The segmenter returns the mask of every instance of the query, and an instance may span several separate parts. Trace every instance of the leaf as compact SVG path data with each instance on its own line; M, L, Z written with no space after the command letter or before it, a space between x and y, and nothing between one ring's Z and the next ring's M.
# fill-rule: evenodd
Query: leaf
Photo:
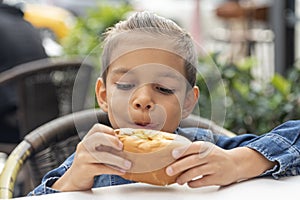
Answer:
M245 84L241 81L239 80L235 80L233 84L234 89L236 89L244 99L247 99L249 92L249 86Z
M237 63L236 64L236 65L239 69L244 71L249 70L257 63L256 59L255 59L252 57L247 57L245 58L239 62Z
M291 83L289 81L279 74L275 74L274 77L273 77L271 82L274 87L282 94L286 96L291 92Z

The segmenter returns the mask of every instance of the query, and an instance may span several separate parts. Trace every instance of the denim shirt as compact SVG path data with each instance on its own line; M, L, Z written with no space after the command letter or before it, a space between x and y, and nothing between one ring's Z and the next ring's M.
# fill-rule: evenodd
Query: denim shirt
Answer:
M184 136L192 141L205 141L210 142L224 149L231 149L237 147L248 147L259 152L269 160L272 161L277 161L278 165L260 175L263 176L271 176L277 179L285 176L300 175L300 120L295 120L293 121L289 121L277 127L271 131L263 135L258 136L253 134L244 134L233 137L229 137L222 135L214 134L209 130L197 128L178 128L174 133ZM72 154L67 160L57 168L47 173L42 179L42 183L33 190L29 195L38 195L60 192L51 188L51 187L55 181L61 177L70 167L74 158L74 154ZM134 183L133 181L127 180L119 176L106 174L104 175L95 176L93 188L125 184Z

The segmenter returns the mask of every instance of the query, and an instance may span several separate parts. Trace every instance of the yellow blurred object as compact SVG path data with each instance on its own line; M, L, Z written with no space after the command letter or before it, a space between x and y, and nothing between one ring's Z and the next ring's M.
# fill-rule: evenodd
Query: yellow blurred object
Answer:
M60 41L63 37L67 36L70 30L74 24L75 18L70 12L62 8L57 7L53 6L37 4L30 4L26 3L23 10L24 14L24 18L34 26L39 29L42 29L49 30L53 33L56 38L56 40Z

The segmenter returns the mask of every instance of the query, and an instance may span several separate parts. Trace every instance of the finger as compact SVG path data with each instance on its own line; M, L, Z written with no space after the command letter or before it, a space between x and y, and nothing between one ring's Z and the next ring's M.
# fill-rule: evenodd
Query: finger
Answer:
M206 164L206 159L200 158L198 154L194 154L183 158L179 160L178 160L169 166L167 167L166 172L169 176L174 176L172 175L178 174L187 170L194 167L201 165Z
M95 152L97 153L93 153L94 163L104 164L114 166L125 170L129 170L130 169L132 164L131 163L130 161L123 158L119 156L106 152Z
M107 174L124 175L126 172L126 170L113 166L109 165L102 164L98 164L94 163L94 165L93 163L89 169L89 171L92 171L92 173L97 175L106 174Z
M75 154L74 163L77 163L78 168L79 167L84 166L85 163L91 165L95 164L99 165L100 164L104 164L108 166L113 166L117 169L123 171L125 171L131 168L131 164L132 165L130 161L123 158L119 156L105 152L95 152L83 151L79 150L79 149L83 149L79 146L78 149Z
M194 188L204 187L205 186L219 185L221 184L217 184L217 179L216 181L213 175L208 175L206 176L202 176L204 177L194 180L190 181L187 183L189 187Z
M106 133L112 135L114 135L114 129L113 129L110 127L102 124L96 123L98 124L94 124L94 125L89 131L86 135L87 136L89 136L97 132L101 132Z
M210 166L205 164L205 165L198 166L190 169L183 173L178 177L177 176L176 182L181 185L185 184L187 182L193 181L203 177L206 176L211 175L213 172Z
M197 154L201 157L205 157L206 156L212 151L215 146L215 145L209 142L199 141L195 142L194 141L191 145L182 147L176 148L172 151L172 156L176 159L180 158L193 154Z
M96 132L94 133L88 137L84 138L84 139L82 142L82 143L87 150L92 152L96 151L100 151L101 147L105 146L113 148L120 151L121 149L122 151L123 146L122 142L115 136L114 136L100 132Z
M125 169L125 170L130 169L131 165L131 162L123 158L123 154L121 150L119 149L115 149L109 146L108 146L101 145L93 143L95 142L94 137L95 139L96 134L92 136L79 143L77 147L76 153L75 155L77 159L75 160L80 160L85 162L86 163L90 163L104 164L113 165L120 168ZM104 136L105 135L106 140L108 139L106 138L111 138L115 139L116 137L105 134L98 134ZM101 136L100 139L104 139Z

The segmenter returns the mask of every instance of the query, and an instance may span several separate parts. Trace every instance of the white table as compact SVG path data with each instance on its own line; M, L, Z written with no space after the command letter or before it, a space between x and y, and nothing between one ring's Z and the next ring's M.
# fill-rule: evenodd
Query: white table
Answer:
M271 178L258 178L250 180L224 187L213 186L194 189L189 188L186 186L180 186L176 184L165 187L154 186L146 184L135 184L123 185L93 189L92 191L82 192L67 192L40 196L16 198L14 199L25 200L66 200L88 199L95 200L146 200L186 200L190 199L209 200L225 200L229 199L234 200L242 200L249 199L253 200L268 199L277 200L300 199L300 176L284 178L279 180L275 180Z

